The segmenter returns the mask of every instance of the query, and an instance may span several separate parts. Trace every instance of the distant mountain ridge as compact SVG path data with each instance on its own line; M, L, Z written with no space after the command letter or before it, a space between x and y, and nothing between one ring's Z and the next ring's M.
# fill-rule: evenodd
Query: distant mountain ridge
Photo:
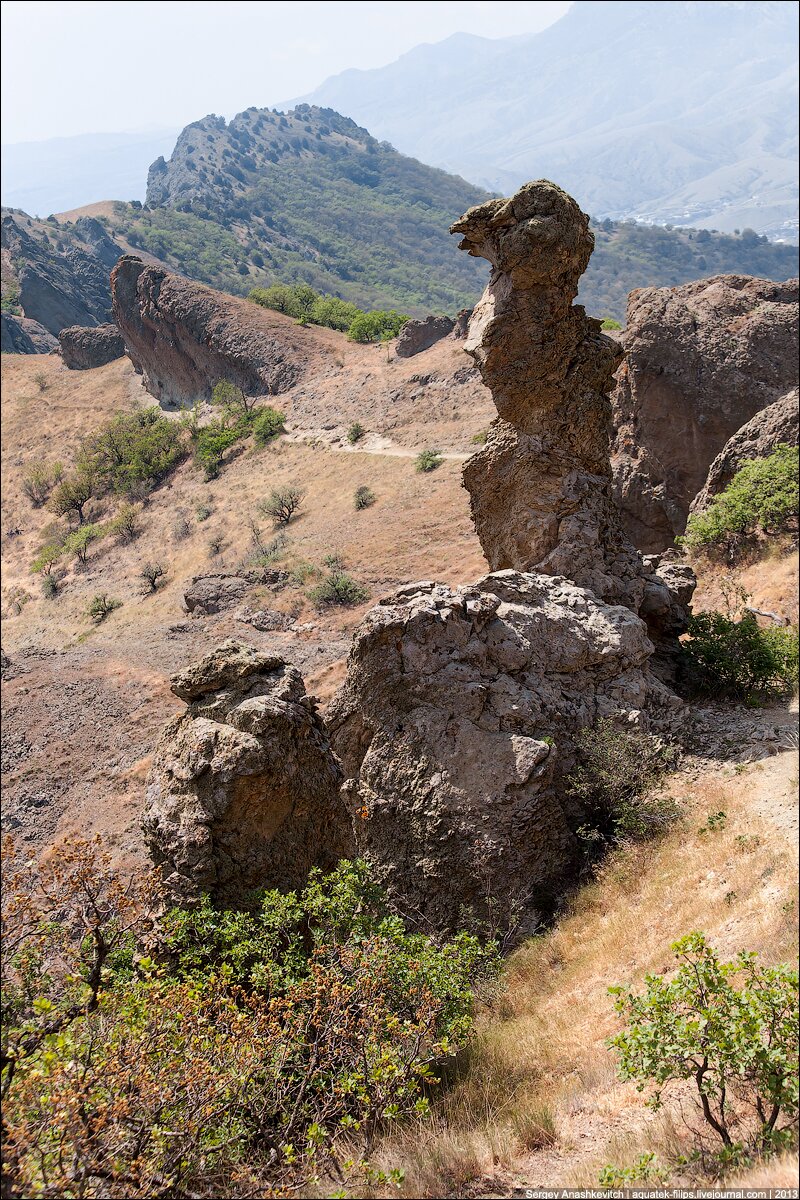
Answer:
M421 45L386 67L368 71L349 70L328 80L303 100L332 107L365 125L403 151L506 195L527 179L546 177L559 181L594 217L701 226L726 231L750 227L773 238L797 240L798 185L797 58L798 5L775 0L746 3L730 0L578 0L562 19L538 34L494 40L459 33L435 45Z

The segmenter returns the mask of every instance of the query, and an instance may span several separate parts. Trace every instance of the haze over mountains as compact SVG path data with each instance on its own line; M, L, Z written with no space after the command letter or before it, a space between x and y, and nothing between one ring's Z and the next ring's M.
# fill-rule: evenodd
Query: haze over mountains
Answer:
M348 115L400 150L506 195L527 179L546 177L560 182L592 216L698 226L729 231L747 226L770 236L797 240L797 4L784 2L647 2L578 0L562 19L539 34L493 40L458 34L435 45L422 45L386 67L369 71L349 70L326 81L305 99Z

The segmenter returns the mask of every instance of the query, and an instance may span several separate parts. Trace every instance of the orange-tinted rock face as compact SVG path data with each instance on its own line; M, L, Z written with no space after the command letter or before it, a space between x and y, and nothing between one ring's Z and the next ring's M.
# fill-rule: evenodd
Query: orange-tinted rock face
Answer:
M622 339L626 355L613 396L615 436L613 447L615 486L626 529L640 550L658 552L684 531L690 505L704 485L711 464L732 436L757 414L797 385L798 280L777 283L752 277L731 275L711 278L673 288L642 288L630 294L626 329Z

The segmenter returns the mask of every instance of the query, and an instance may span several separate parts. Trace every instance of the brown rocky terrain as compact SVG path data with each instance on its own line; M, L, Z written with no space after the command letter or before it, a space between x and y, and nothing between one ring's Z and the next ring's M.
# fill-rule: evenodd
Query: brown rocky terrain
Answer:
M116 324L105 324L100 326L90 327L75 326L60 330L58 338L62 358L68 369L81 370L96 368L122 357L125 353L125 343Z
M43 325L36 321L4 312L0 318L2 333L1 349L3 353L30 354L51 353L57 349L58 341Z
M616 492L628 532L637 546L648 552L660 552L684 531L690 505L705 483L710 464L741 426L797 385L798 280L776 283L747 276L719 276L674 288L647 288L631 292L622 344L626 353L613 397L615 434L613 453Z

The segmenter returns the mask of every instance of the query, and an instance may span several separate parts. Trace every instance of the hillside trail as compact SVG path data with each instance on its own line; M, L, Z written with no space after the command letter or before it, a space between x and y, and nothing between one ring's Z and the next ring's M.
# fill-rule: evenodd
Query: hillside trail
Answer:
M701 706L694 711L703 724L706 741L702 760L689 755L686 762L689 778L699 782L717 780L726 767L735 771L724 783L756 827L771 829L777 846L797 854L798 823L798 700L796 696L790 705L772 705L756 710L720 705ZM559 1107L561 1136L555 1144L535 1151L520 1159L512 1170L500 1171L472 1194L485 1200L524 1196L542 1188L573 1187L610 1144L637 1144L649 1121L641 1105L620 1104L612 1078L598 1088L577 1086ZM591 1178L580 1185L597 1186ZM679 772L674 779L685 778L685 773ZM732 738L741 738L733 749Z
M354 445L346 441L346 432L336 427L318 427L302 428L287 425L283 441L310 445L321 444L327 449L339 452L369 454L399 458L414 459L418 457L421 449L402 446L383 435L368 433ZM471 457L473 452L464 452L437 450L440 458L449 461L465 461Z

